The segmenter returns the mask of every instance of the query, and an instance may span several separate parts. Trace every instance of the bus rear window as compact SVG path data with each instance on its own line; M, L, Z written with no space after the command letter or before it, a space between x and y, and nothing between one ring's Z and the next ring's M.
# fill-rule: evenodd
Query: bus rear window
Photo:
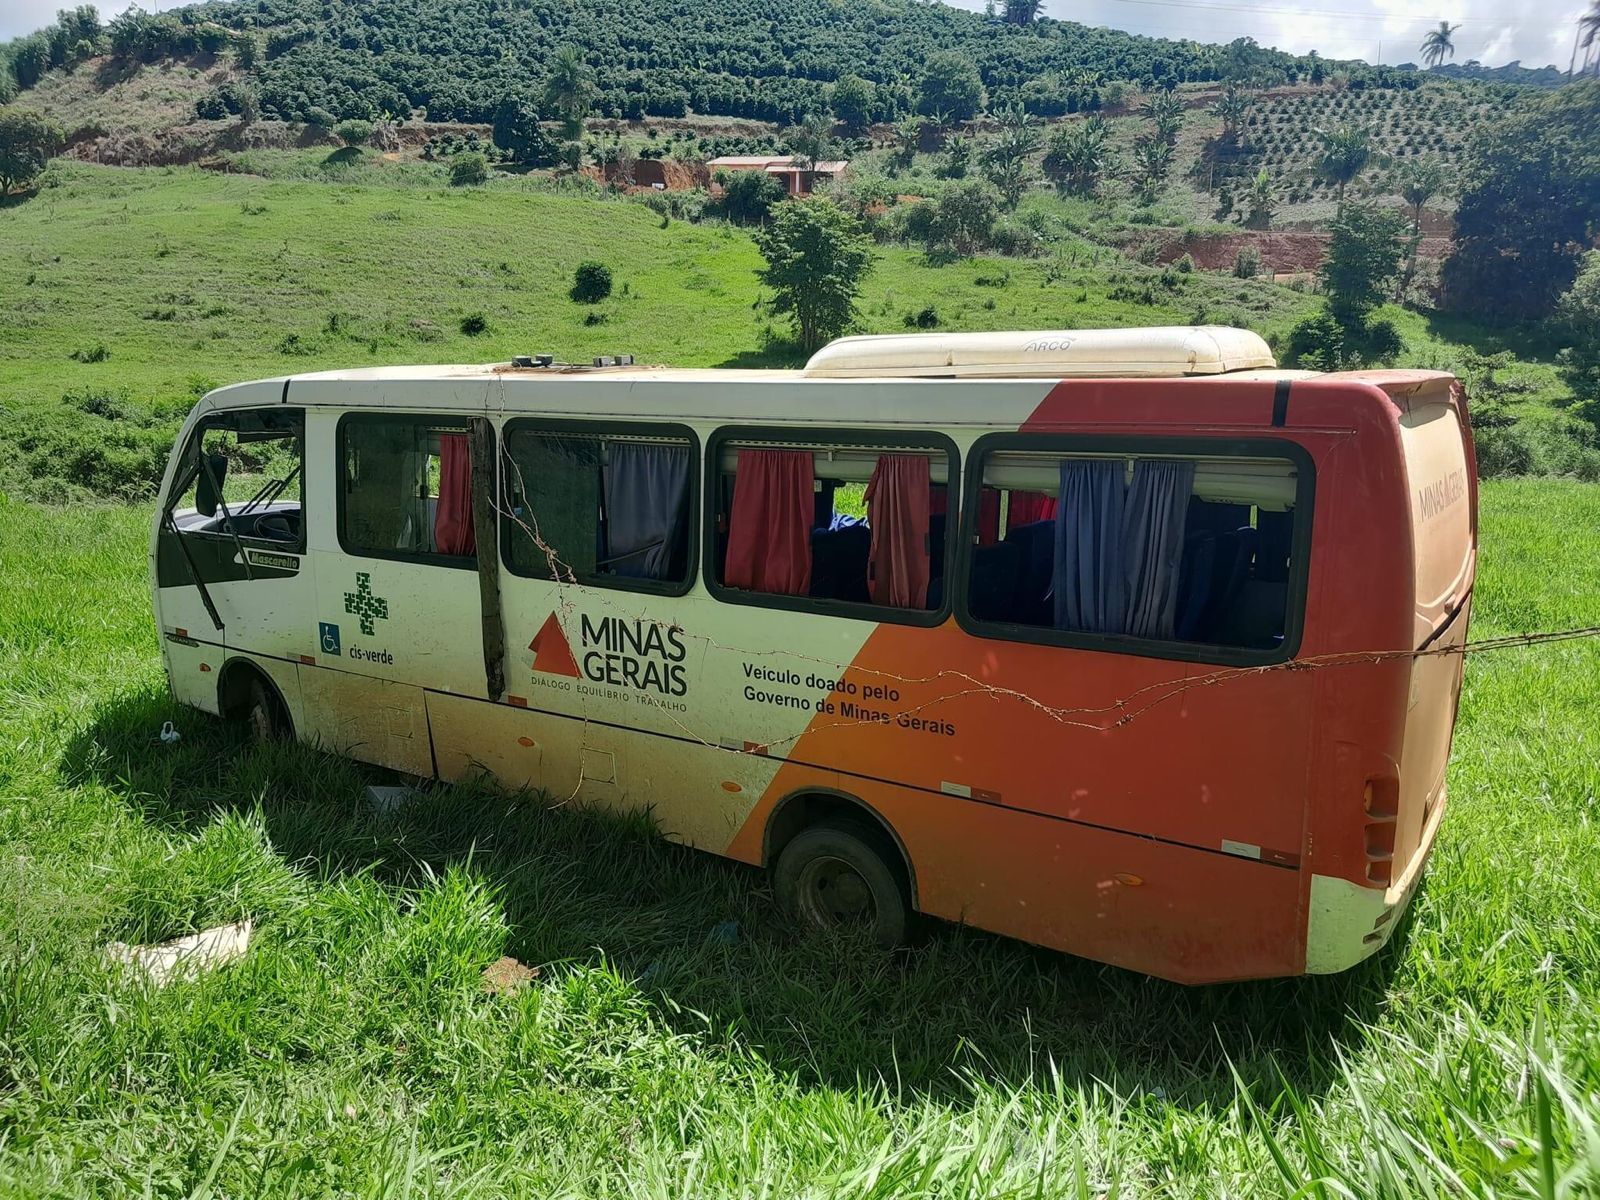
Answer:
M785 598L785 606L837 610L839 605L858 605L879 614L886 609L927 613L942 607L952 453L923 439L874 444L854 437L830 443L761 438L720 440L716 443L715 578L730 599L740 595Z
M1079 643L1093 637L1234 648L1269 653L1282 650L1289 627L1291 587L1303 548L1297 546L1295 513L1300 483L1295 462L1274 458L1063 452L1000 447L980 455L982 488L971 504L972 546L965 596L968 618L1001 637L1005 628L1033 640Z

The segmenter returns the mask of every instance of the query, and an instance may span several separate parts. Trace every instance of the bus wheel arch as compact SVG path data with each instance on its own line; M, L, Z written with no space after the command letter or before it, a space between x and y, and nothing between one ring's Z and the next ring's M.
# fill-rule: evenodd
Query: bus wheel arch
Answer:
M888 878L879 880L880 885L891 886L902 910L897 921L900 930L890 941L904 941L912 914L918 909L915 876L910 857L896 830L874 809L856 796L828 789L806 789L784 797L774 809L766 824L763 863L771 872L780 903L795 916L805 907L796 891L800 879L808 874L804 863L795 861L817 850L832 858L852 859L869 881L875 876L875 858L886 870Z
M276 682L256 664L247 658L236 657L224 664L218 678L218 711L227 720L242 723L254 741L261 743L292 740L294 733L290 710Z

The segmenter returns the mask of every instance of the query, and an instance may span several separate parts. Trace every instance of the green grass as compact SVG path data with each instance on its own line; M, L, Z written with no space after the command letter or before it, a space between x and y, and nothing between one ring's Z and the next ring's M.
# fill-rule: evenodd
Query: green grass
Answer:
M641 822L616 821L471 787L436 787L393 818L366 810L359 789L383 774L295 746L257 751L212 719L175 708L161 678L145 583L146 508L50 509L0 500L0 997L0 1189L17 1195L1124 1196L1588 1196L1600 1185L1600 742L1593 699L1600 644L1580 641L1471 658L1450 780L1452 808L1413 916L1379 959L1340 977L1188 990L948 926L899 956L784 932L761 874L657 841ZM1550 480L1486 484L1475 636L1600 623L1600 489ZM118 976L99 957L105 941L164 938L248 915L258 922L249 957L209 977L156 992ZM485 995L479 973L503 953L540 968L533 985L513 997ZM184 737L171 747L154 736L170 718ZM736 941L709 935L725 921L739 923Z
M0 484L45 498L149 493L181 415L206 388L225 382L322 368L384 363L502 361L517 353L552 352L566 360L619 351L674 365L760 365L797 362L797 352L759 307L758 255L747 232L724 225L669 223L639 203L553 193L529 181L506 178L480 190L418 185L420 163L352 168L363 182L346 184L225 175L189 168L130 170L59 163L35 198L0 210L0 404L5 407ZM1309 302L1272 284L1174 275L1129 263L1112 251L1074 245L1052 260L976 260L939 268L903 247L882 249L860 304L865 331L904 330L907 317L932 304L944 328L1060 327L1231 320L1282 333ZM596 307L568 300L574 268L587 258L606 262L616 275L614 296ZM260 154L319 173L326 151ZM469 338L460 323L478 313L487 320L487 332ZM977 278L1003 278L1005 287L977 286ZM412 185L388 186L389 174Z

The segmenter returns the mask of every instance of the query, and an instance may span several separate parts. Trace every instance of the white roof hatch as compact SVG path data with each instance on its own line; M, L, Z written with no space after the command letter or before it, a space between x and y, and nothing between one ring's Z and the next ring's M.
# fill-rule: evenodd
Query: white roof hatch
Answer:
M1003 378L1122 377L1172 378L1276 367L1270 347L1254 332L1223 326L1194 326L1117 329L855 336L834 340L812 356L802 374L818 378L907 377Z

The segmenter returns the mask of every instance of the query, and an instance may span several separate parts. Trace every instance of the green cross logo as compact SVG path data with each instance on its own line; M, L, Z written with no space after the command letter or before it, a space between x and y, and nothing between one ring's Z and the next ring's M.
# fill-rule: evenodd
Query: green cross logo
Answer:
M358 616L360 630L364 635L371 636L375 634L374 619L388 619L387 599L374 596L371 587L369 573L358 572L356 576L357 585L356 592L344 594L345 613Z

